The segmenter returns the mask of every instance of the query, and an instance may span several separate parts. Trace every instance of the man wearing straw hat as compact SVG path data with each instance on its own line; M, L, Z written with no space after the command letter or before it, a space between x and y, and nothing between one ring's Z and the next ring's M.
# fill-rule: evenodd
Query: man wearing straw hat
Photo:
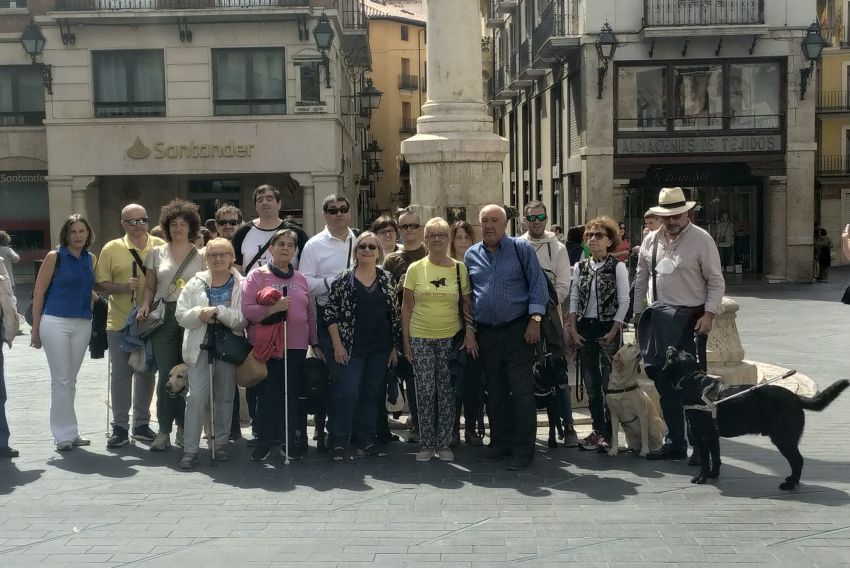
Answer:
M660 375L667 347L671 345L697 356L704 370L706 365L706 342L715 316L721 309L725 286L719 254L714 241L708 232L690 222L688 213L697 203L687 200L681 187L661 188L658 206L649 209L661 219L661 227L647 235L640 248L635 283L635 313L639 320L638 335L646 373L654 382L659 393L662 409L668 432L664 446L648 454L648 459L679 459L687 457L687 445L683 409L672 384L665 382ZM649 307L640 319L644 297Z

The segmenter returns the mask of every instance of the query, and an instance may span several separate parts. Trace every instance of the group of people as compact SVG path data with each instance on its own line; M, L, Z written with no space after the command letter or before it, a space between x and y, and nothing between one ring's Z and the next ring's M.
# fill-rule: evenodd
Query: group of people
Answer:
M592 417L592 432L579 441L572 425L569 391L561 385L558 395L567 446L606 451L612 442L604 397L613 354L618 348L631 310L638 318L646 374L656 382L668 431L665 445L648 456L654 459L685 458L687 446L682 409L672 388L660 378L661 344L689 350L705 365L705 339L721 306L724 284L718 250L709 234L689 221L688 213L694 206L679 187L662 189L658 206L647 211L643 243L633 248L624 239L625 227L604 216L589 220L579 234L568 235L566 247L558 234L546 230L549 215L543 202L531 201L522 210L526 232L518 239L507 236L507 212L496 204L480 210L481 242L468 222L450 224L438 216L424 223L412 209L378 218L366 232L352 229L350 201L343 195L328 195L321 204L325 228L310 239L295 223L280 220L281 194L274 186L260 185L252 195L258 217L245 223L240 210L228 204L215 212L215 234L199 249L201 222L196 204L178 198L162 207L158 221L163 238L150 234L148 212L136 203L121 210L122 237L104 244L98 259L90 250L95 235L85 217L71 215L61 229L58 248L46 255L33 289L31 345L45 350L51 374L50 425L57 451L90 444L80 433L74 408L76 381L92 332L92 306L100 295L108 298L106 331L109 355L112 432L106 447L121 448L134 438L161 452L174 444L183 448L180 468L191 469L196 465L204 417L213 391L215 422L209 443L217 460L228 460L229 441L241 437L235 363L211 359L205 351L212 326L223 327L237 338L246 337L255 358L266 366L267 378L245 392L253 433L251 461L264 461L278 444L287 459L298 459L306 435L298 406L308 356L323 360L330 374L328 444L333 460L383 456L382 442L389 440L385 402L388 382L402 380L411 417L409 441L419 442L416 461L451 460L462 435L469 446L484 446L481 434L485 405L490 425L490 443L477 454L481 461L509 459L509 470L528 468L535 455L536 417L533 368L546 350L560 347L559 357L578 353ZM188 366L188 393L184 400L165 391L170 371L181 362ZM5 412L0 413L0 456L17 456L9 446ZM636 255L637 269L632 285L623 259ZM3 340L11 345L11 317L3 317ZM463 389L458 387L452 367L463 360ZM8 277L0 273L0 301L8 295ZM157 433L151 427L151 404L155 389ZM843 236L845 251L850 256L850 231ZM551 336L551 323L559 330L560 338Z

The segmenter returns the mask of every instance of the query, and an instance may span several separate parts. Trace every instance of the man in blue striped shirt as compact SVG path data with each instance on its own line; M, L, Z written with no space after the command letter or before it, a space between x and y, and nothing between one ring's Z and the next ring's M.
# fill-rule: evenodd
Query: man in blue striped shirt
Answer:
M469 270L473 301L473 311L480 354L488 383L488 408L491 420L491 445L478 457L482 461L492 461L512 456L507 469L520 470L529 466L534 457L536 432L536 413L532 368L534 360L534 346L540 339L540 325L549 298L544 276L533 248L527 241L506 236L507 218L505 210L497 205L486 205L479 214L483 241L475 244L465 254L464 261Z

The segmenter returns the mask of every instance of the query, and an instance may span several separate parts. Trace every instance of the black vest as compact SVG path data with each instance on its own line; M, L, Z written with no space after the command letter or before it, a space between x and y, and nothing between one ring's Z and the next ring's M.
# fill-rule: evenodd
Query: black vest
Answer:
M602 321L612 321L618 309L616 274L616 266L619 261L610 254L602 266L595 270L591 268L591 258L587 258L581 261L579 268L579 280L577 284L579 293L579 302L577 314L579 318L583 318L587 311L593 279L596 281L597 318Z

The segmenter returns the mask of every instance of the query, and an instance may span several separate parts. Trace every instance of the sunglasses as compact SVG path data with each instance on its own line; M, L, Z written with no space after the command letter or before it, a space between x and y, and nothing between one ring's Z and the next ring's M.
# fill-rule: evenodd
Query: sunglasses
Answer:
M350 211L349 206L343 206L338 208L334 207L329 207L325 209L325 213L329 215L346 214Z
M545 213L539 213L541 214L531 215L526 215L526 220L529 222L539 221L541 222L546 220L547 218L547 214Z
M420 224L412 223L409 224L399 225L399 229L404 230L402 231L411 230L416 230L420 228L421 226Z
M131 219L127 219L121 220L131 226L146 225L147 225L148 221L148 217L140 217L142 218Z
M216 224L223 226L236 226L240 224L240 221L236 220L216 220Z
M365 250L367 249L373 251L378 249L378 246L374 244L367 244L363 243L365 244L360 244L356 247L360 250Z
M608 234L604 232L587 232L586 236L588 240L595 238L596 239L609 238Z

